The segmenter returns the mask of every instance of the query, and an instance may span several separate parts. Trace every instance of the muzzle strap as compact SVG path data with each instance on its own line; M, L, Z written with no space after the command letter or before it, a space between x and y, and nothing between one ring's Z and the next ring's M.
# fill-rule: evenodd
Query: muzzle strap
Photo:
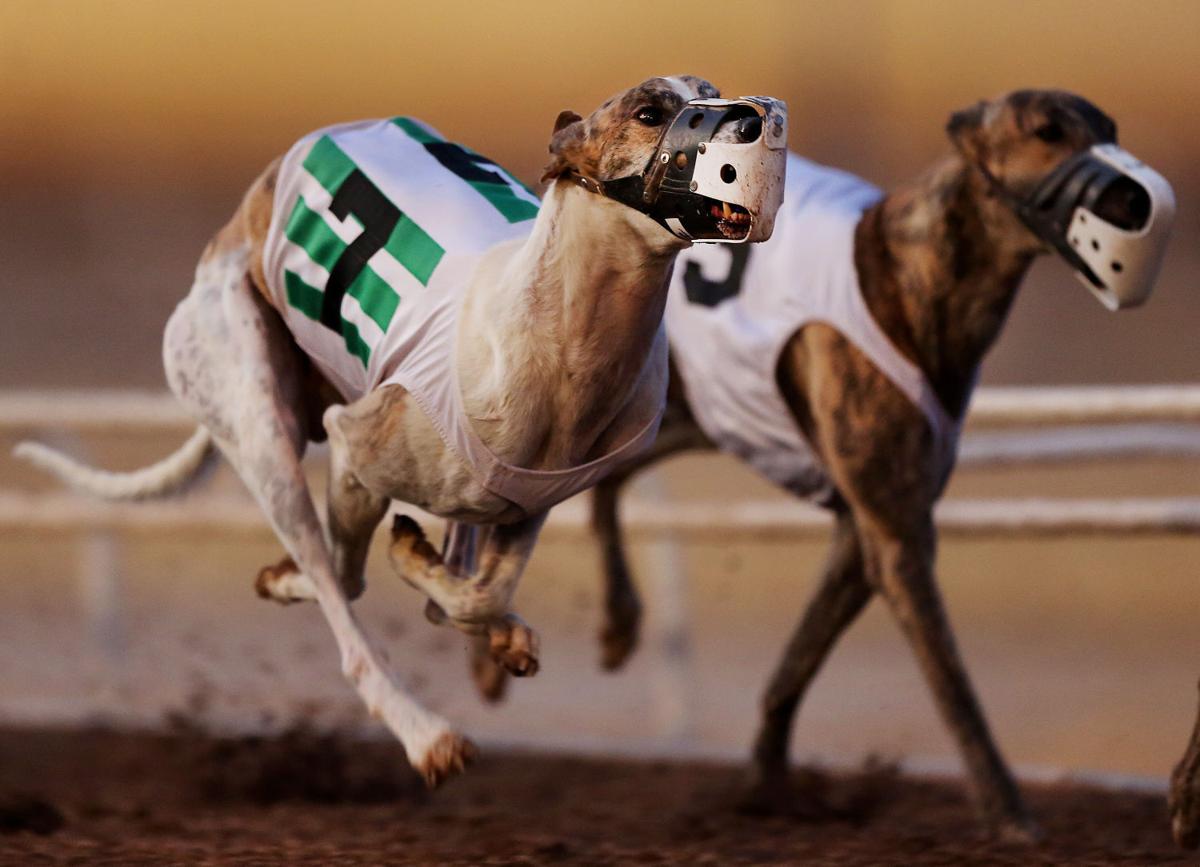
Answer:
M1067 230L1075 210L1080 205L1091 206L1107 184L1121 175L1116 169L1095 159L1089 150L1083 150L1065 159L1041 180L1027 196L1019 197L1010 190L981 162L975 165L992 189L1013 211L1027 228L1040 240L1050 245L1075 269L1093 283L1099 285L1099 279L1090 266L1067 241Z
M666 221L666 215L659 213L656 208L646 202L648 192L644 176L639 174L602 182L572 169L565 175L568 179L589 192L605 197L645 214L667 230L674 232Z

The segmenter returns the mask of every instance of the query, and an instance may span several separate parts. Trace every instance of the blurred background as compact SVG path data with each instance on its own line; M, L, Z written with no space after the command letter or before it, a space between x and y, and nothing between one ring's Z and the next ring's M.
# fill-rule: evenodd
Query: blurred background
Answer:
M948 150L942 127L950 111L1017 87L1059 87L1085 94L1118 121L1121 143L1172 180L1180 204L1173 243L1159 287L1145 308L1116 315L1104 311L1059 261L1037 263L982 376L985 384L1198 382L1200 117L1200 5L1193 0L1041 2L693 2L660 7L642 2L454 3L136 0L4 1L0 6L0 335L0 389L159 388L162 323L188 287L198 254L263 166L311 128L361 117L415 114L535 184L555 117L565 107L585 113L609 95L650 75L689 72L708 77L728 94L769 93L789 101L792 149L887 187L912 177ZM159 719L180 712L221 725L279 725L297 713L328 722L361 718L316 611L259 603L249 589L256 569L279 556L270 536L124 539L117 564L125 600L117 643L96 654L82 619L89 602L75 571L87 539L0 532L0 718L31 720ZM1102 768L1162 777L1185 741L1200 673L1200 543L1195 537L946 543L941 558L943 584L966 656L1000 741L1017 763ZM535 555L518 607L544 633L544 673L516 687L502 710L483 710L470 690L457 636L425 625L418 600L374 558L373 590L361 604L422 697L491 738L543 744L649 744L647 714L666 681L649 651L617 677L599 674L592 640L600 600L594 552L584 543L548 542ZM688 705L687 743L714 752L739 755L748 744L758 692L812 585L822 544L729 540L684 550L685 608L666 614L655 605L654 572L664 562L662 547L640 542L633 550L649 587L649 633L663 616L690 623L694 653L680 701ZM851 762L868 752L949 760L953 754L904 645L884 612L874 605L822 674L797 732L800 756ZM971 474L957 479L951 495L1195 495L1200 489L1196 462L1145 458L1127 464ZM739 466L719 457L689 457L673 463L651 484L677 497L778 496ZM97 437L87 448L109 466L135 466L172 448L176 436ZM2 456L0 482L30 491L48 486Z

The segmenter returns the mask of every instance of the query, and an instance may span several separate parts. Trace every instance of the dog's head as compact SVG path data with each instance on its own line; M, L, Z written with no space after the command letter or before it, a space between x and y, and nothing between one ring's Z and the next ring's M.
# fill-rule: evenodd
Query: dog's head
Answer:
M982 167L996 180L1017 195L1029 192L1064 160L1097 144L1117 143L1117 127L1112 119L1088 100L1068 92L1055 90L1019 90L954 113L947 122L947 133L968 164Z
M1024 226L1026 243L1055 249L1072 266L1101 302L1111 309L1136 305L1148 296L1161 263L1175 210L1173 191L1162 176L1117 146L1116 122L1087 99L1057 90L1020 90L952 114L946 130L965 162L983 176L989 193L1006 203Z
M786 106L779 100L754 96L721 102L718 89L704 79L686 75L651 79L613 96L586 118L565 110L557 119L549 148L552 157L544 172L542 181L569 178L592 192L620 202L648 216L677 237L687 240L763 241L769 236L782 194L786 139Z
M700 98L715 98L720 96L719 90L707 80L690 75L655 77L612 96L585 119L571 111L562 111L558 117L549 146L551 159L543 174L542 181L554 180L573 171L600 181L612 180L642 171L653 155L664 125L670 122L688 101ZM733 138L732 129L720 133Z

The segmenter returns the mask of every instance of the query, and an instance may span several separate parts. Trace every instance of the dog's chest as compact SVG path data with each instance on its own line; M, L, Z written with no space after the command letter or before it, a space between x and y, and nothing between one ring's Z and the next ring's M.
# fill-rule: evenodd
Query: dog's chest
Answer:
M452 358L456 318L461 298L482 256L495 245L528 235L538 210L538 198L503 169L473 151L447 141L430 128L407 117L347 124L316 131L295 144L282 162L275 191L273 217L264 250L264 268L269 289L294 338L349 401L388 381L403 365L423 367L426 376Z
M802 435L777 385L776 368L785 344L806 324L817 321L833 327L862 353L916 405L926 411L935 431L945 427L924 375L897 350L872 317L863 300L854 265L854 233L863 210L879 199L880 190L850 175L792 156L787 165L787 196L771 240L757 245L694 247L679 256L667 304L666 320L673 359L687 390L689 406L703 431L723 449L744 459L772 481L797 495L823 500L833 489L824 467Z

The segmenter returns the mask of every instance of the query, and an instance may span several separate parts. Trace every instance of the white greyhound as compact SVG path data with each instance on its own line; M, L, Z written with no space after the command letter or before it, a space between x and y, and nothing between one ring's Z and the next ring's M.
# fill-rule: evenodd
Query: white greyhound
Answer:
M692 240L760 240L767 236L782 194L786 122L784 105L769 99L718 100L716 88L699 77L652 78L607 101L586 120L568 111L559 116L550 145L549 188L543 204L492 163L407 117L328 128L303 139L254 183L230 223L218 232L201 259L193 287L166 325L164 355L168 383L201 427L180 451L152 467L126 475L97 471L38 445L24 444L17 451L80 489L108 498L150 498L185 488L218 448L249 487L290 556L259 574L258 592L281 601L316 599L333 631L345 672L368 707L402 741L411 762L432 786L463 766L475 749L442 718L418 705L387 669L347 604L364 589L363 570L371 535L394 498L450 519L443 560L411 520L397 519L391 556L402 577L429 597L427 615L487 640L496 661L517 675L537 671L537 639L508 606L549 508L647 447L657 431L667 383L667 348L661 321L674 256ZM326 526L323 530L300 467L305 444L327 436L331 447ZM698 153L719 153L727 194L707 198Z

